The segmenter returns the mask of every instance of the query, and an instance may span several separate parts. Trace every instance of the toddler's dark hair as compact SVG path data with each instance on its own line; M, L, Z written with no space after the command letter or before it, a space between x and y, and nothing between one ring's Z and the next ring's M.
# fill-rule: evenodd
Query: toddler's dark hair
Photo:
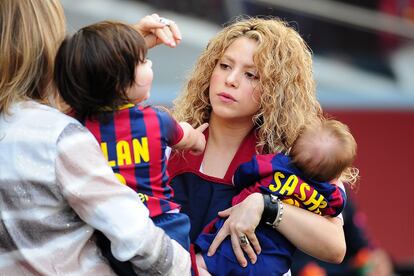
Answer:
M63 99L73 108L74 116L81 121L88 119L96 119L100 120L104 110L115 110L119 106L128 102L126 93L127 89L132 86L135 80L135 68L140 63L145 62L147 48L143 37L131 26L120 22L104 21L83 28L63 41L58 51L55 63L54 80Z

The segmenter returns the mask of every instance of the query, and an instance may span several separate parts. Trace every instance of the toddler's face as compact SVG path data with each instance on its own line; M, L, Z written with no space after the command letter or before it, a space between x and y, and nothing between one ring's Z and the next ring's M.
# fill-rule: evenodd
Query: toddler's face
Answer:
M145 62L138 64L135 70L135 80L133 85L128 89L127 94L128 98L135 104L139 103L149 98L151 86L153 78L152 64L151 60L147 59L146 58Z

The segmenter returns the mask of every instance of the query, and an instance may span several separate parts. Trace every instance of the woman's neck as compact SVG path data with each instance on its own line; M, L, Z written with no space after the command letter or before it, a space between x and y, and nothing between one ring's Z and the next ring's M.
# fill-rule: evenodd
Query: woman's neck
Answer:
M242 142L253 127L253 123L250 121L244 123L227 121L213 116L211 116L209 124L209 137L207 143L203 161L203 172L208 175L220 178L224 178L228 168Z
M239 148L240 144L253 127L253 123L250 121L242 123L242 122L227 121L216 117L212 115L209 122L209 141L212 141L217 147L222 148Z

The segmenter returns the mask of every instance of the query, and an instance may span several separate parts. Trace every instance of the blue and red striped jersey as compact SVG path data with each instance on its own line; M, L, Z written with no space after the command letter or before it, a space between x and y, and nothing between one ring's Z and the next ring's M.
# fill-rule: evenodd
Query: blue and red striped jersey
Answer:
M152 107L145 107L129 104L119 108L117 111L107 111L108 121L104 123L94 120L87 120L84 124L92 133L100 144L102 150L114 172L120 181L138 193L142 201L148 208L150 212L150 216L154 217L179 207L179 205L171 201L173 194L172 188L167 184L168 180L168 176L166 168L167 159L165 153L167 146L173 146L179 142L183 136L183 131L180 126L168 113Z
M320 182L306 177L292 162L290 157L278 152L277 154L270 154L256 155L248 162L241 164L236 170L233 181L235 186L242 190L239 195L233 198L232 204L235 205L252 193L257 192L272 194L276 195L286 203L300 207L321 215L336 216L342 212L346 202L346 194L341 188L328 182Z

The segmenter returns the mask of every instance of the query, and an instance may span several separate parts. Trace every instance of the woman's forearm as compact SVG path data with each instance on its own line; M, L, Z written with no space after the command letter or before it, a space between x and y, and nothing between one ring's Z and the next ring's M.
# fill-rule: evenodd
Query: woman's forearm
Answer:
M338 218L329 218L323 217L291 205L284 204L284 209L283 218L277 229L283 235L302 251L314 257L327 262L336 263L341 263L345 255L346 249L345 239L343 230L342 223Z

